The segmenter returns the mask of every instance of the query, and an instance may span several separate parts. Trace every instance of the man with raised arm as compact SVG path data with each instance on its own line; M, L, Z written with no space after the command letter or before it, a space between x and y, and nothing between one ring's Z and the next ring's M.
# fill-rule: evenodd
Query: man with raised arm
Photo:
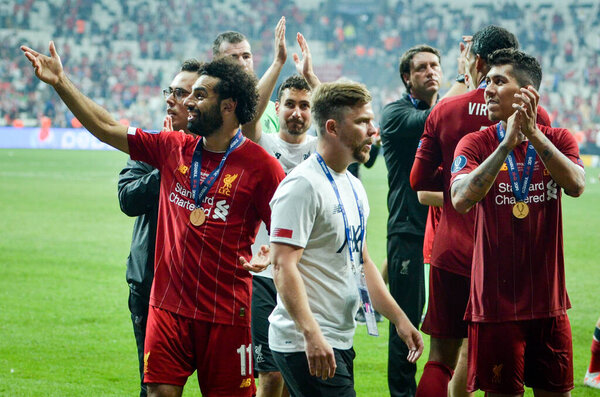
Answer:
M415 362L423 350L422 338L389 293L377 268L368 255L365 239L369 209L366 193L360 182L347 171L347 166L354 161L366 162L375 133L370 95L364 85L349 83L322 83L312 94L312 111L318 135L317 152L296 167L281 184L272 199L271 256L274 266L274 278L277 289L277 305L270 317L269 344L290 393L299 396L331 395L342 396L355 396L352 343L356 324L354 318L360 301L367 315L369 332L376 335L375 308L395 324L395 330L408 346L408 361Z
M180 396L188 377L196 370L201 390L204 396L250 396L254 394L250 324L251 275L238 262L239 255L250 259L250 247L261 220L270 224L268 199L284 175L277 161L240 133L239 126L253 119L257 100L256 79L229 60L217 60L203 65L190 95L185 101L189 111L188 128L194 135L176 131L153 133L121 125L105 110L83 95L66 76L53 43L50 43L50 58L27 47L21 47L35 69L36 76L52 86L73 113L91 133L104 142L130 155L132 159L144 161L158 168L161 174L160 200L155 261L155 276L151 293L144 359L144 374L150 396Z
M144 397L148 394L143 375L144 361L144 343L146 331L150 293L154 272L154 260L158 212L160 181L160 174L158 170L145 162L128 159L127 164L119 174L118 187L118 197L121 210L129 216L136 217L134 225L130 253L127 260L126 279L130 290L128 303L137 347L141 384L140 397ZM200 62L194 59L190 59L183 62L179 72L172 81L168 89L163 90L167 107L167 113L163 129L167 131L182 131L187 132L187 121L188 111L183 102L192 91L192 86L199 76Z
M471 289L465 318L469 321L469 360L468 391L481 389L489 396L522 396L525 384L533 389L536 396L569 396L573 385L572 341L567 311L570 306L565 284L561 205L562 191L573 197L581 196L585 186L585 174L576 141L568 130L548 127L536 123L542 69L536 58L514 49L504 49L493 52L488 59L485 94L488 118L497 123L483 130L470 133L461 139L455 150L450 191L453 206L460 213L475 212Z
M286 174L301 162L307 159L316 149L317 138L306 133L311 124L310 99L312 88L320 83L312 69L312 60L308 46L303 36L298 32L297 39L301 49L302 57L294 54L294 61L298 71L308 78L297 75L290 76L279 86L275 107L278 118L279 132L265 135L260 129L256 130L253 139L280 162ZM289 395L285 389L283 379L274 361L269 347L268 336L269 323L268 318L276 305L276 289L273 281L272 268L268 267L265 271L253 272L252 319L252 334L254 350L255 370L258 374L259 384L257 388L257 397L276 397ZM262 223L252 249L257 256L262 246L270 244L266 226ZM275 44L276 51L284 61L287 57L287 51L284 37L276 37ZM270 68L262 78L277 81L280 70L276 68ZM271 91L259 94L270 98Z

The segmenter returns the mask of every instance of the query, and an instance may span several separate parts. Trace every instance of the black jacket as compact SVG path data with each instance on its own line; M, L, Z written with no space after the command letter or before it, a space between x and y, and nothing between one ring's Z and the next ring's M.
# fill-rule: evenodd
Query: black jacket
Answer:
M126 279L133 292L148 300L153 279L154 271L154 262L160 183L160 176L159 171L146 163L129 159L125 168L120 172L118 184L118 194L121 211L131 217L138 217L135 221L130 252L127 262Z
M416 192L412 190L409 179L418 144L425 127L425 122L431 110L426 102L418 101L415 107L406 92L400 100L387 104L383 109L381 121L382 141L386 166L388 170L388 182L389 186L388 199L389 216L388 221L388 236L398 233L403 233L424 236L428 207L419 203Z

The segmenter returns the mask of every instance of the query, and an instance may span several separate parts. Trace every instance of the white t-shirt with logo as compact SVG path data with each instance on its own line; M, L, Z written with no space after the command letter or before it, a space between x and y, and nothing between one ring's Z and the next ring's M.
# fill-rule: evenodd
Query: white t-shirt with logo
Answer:
M317 139L315 136L306 135L305 139L302 143L296 144L289 143L280 138L279 134L265 134L263 133L258 143L262 147L279 161L286 175L299 164L316 151ZM262 245L269 245L269 236L267 232L265 224L261 223L259 230L256 237L255 242L252 246L252 254L257 253ZM271 265L267 269L259 273L251 272L254 276L273 278Z
M296 167L280 184L271 201L271 242L284 243L304 248L303 255L297 265L306 289L310 309L329 344L335 349L350 349L356 325L354 318L359 305L358 291L346 241L345 226L336 194L318 162L315 154ZM360 220L356 201L350 183L354 187L364 214L365 226L369 211L367 195L360 181L348 172L340 174L330 169L348 218L352 248L357 268L362 250ZM303 335L297 329L278 294L277 305L269 318L269 345L272 350L280 352L296 352L305 350Z

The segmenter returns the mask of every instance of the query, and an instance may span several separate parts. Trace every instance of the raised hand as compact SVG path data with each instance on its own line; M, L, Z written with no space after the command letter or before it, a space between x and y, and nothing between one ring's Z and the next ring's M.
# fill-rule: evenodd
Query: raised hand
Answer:
M517 119L519 123L520 130L526 137L530 138L532 134L536 132L537 128L536 124L537 114L537 107L539 100L539 94L532 85L520 88L520 93L516 93L514 97L520 100L520 103L514 103L512 105L519 117Z
M293 56L294 62L296 66L297 72L305 78L310 86L314 88L320 84L320 82L314 72L311 53L307 43L304 37L301 33L297 33L297 41L299 45L301 50L302 57L301 59L297 53L294 53Z
M270 249L268 245L262 245L258 253L252 257L249 263L244 257L240 256L239 259L240 264L244 267L245 270L251 271L257 273L264 271L271 263L270 256Z
M472 44L472 36L463 36L463 41L459 45L459 49L460 51L458 59L457 57L458 67L458 74L465 74L466 70L466 65L471 50Z
M274 44L275 60L279 61L282 65L286 62L287 58L287 51L285 39L286 24L286 20L284 16L282 16L279 21L275 29L275 39Z
M21 46L20 48L31 63L34 68L36 76L42 81L53 86L57 84L64 75L63 67L59 56L56 50L54 42L50 40L49 47L50 57L42 54L26 46Z

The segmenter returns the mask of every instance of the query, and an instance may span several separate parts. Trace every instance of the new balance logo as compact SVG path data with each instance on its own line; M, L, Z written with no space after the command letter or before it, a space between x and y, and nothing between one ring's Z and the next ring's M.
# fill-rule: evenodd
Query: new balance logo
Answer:
M214 208L214 212L212 216L213 219L220 219L224 221L226 221L226 217L228 216L230 207L226 202L225 200L221 200L216 203L216 207Z

